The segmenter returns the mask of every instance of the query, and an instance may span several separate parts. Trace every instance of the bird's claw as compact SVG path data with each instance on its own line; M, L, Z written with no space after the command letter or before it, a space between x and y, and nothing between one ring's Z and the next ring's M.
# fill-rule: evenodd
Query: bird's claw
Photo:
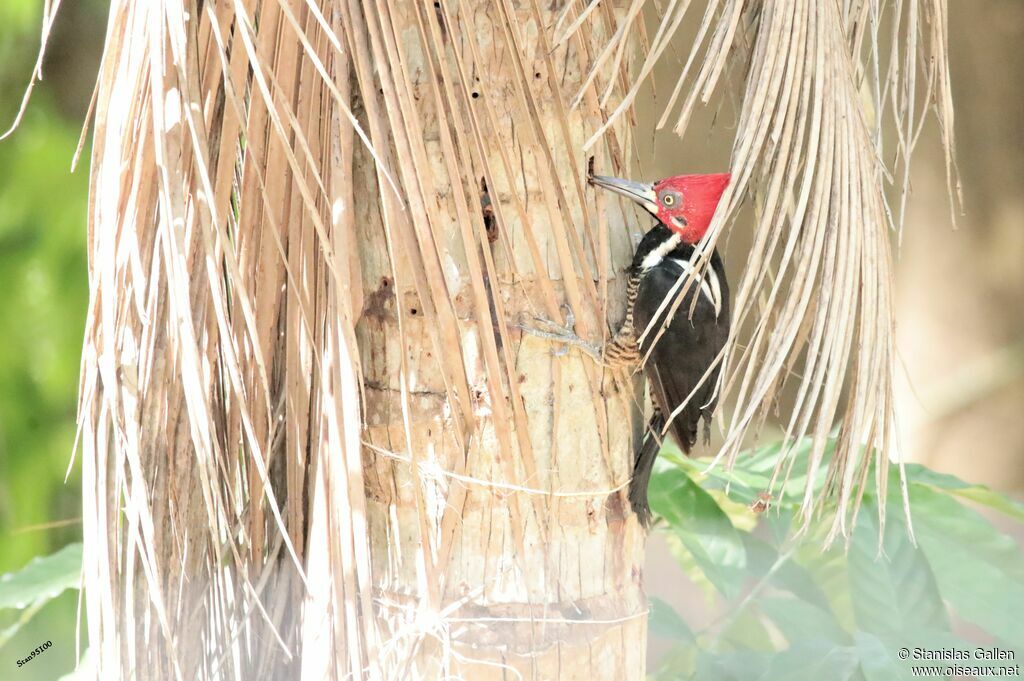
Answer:
M546 327L546 333L556 334L561 337L570 338L576 338L575 327L575 317L574 313L570 307L562 304L561 308L565 316L565 324L559 324L546 318L535 316L531 318L531 323L536 326L542 327ZM523 320L526 316L525 311L520 318L519 328L522 328Z
M579 348L599 361L602 355L600 348L580 338L575 331L575 317L572 309L567 306L563 306L565 317L565 324L563 325L541 317L532 317L529 324L524 322L525 314L520 317L520 321L513 326L528 334L556 342L561 346L551 352L556 356L563 356L567 354L570 346Z

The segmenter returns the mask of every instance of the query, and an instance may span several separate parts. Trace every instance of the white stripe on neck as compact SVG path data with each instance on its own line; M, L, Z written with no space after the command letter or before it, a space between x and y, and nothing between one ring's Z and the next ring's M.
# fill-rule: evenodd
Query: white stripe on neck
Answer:
M713 267L709 265L706 269L706 276L700 278L700 287L702 292L714 308L717 317L721 312L722 300L720 281ZM670 237L647 255L642 262L642 267L646 270L658 266L665 258L671 252L681 243L681 236L674 232ZM688 259L674 258L672 260L679 265L688 277L694 272L694 268Z
M681 236L673 231L671 236L646 256L642 262L642 268L646 270L655 267L661 263L667 255L677 247L681 242Z

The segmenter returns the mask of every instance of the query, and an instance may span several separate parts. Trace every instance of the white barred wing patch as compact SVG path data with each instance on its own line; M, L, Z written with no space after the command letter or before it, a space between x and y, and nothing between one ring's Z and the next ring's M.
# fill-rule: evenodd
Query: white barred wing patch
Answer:
M704 277L699 278L701 292L712 305L717 316L721 313L722 301L721 287L719 278L713 268L709 266L706 270ZM671 259L682 269L685 275L690 276L694 273L694 268L689 260L677 258Z

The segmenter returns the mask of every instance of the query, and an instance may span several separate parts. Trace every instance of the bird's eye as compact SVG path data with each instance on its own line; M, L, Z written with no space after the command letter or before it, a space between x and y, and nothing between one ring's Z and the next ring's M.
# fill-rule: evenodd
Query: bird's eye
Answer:
M660 198L662 205L668 208L672 208L681 203L682 198L677 191L665 190L660 196Z

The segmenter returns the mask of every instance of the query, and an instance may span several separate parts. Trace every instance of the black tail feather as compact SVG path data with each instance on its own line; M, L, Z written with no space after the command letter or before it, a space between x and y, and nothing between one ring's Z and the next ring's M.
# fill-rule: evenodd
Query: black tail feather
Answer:
M632 509L637 515L643 526L649 526L651 519L651 513L648 501L648 487L654 463L661 447L661 432L665 423L664 417L657 410L648 426L648 430L637 453L632 477L630 482L628 495Z

